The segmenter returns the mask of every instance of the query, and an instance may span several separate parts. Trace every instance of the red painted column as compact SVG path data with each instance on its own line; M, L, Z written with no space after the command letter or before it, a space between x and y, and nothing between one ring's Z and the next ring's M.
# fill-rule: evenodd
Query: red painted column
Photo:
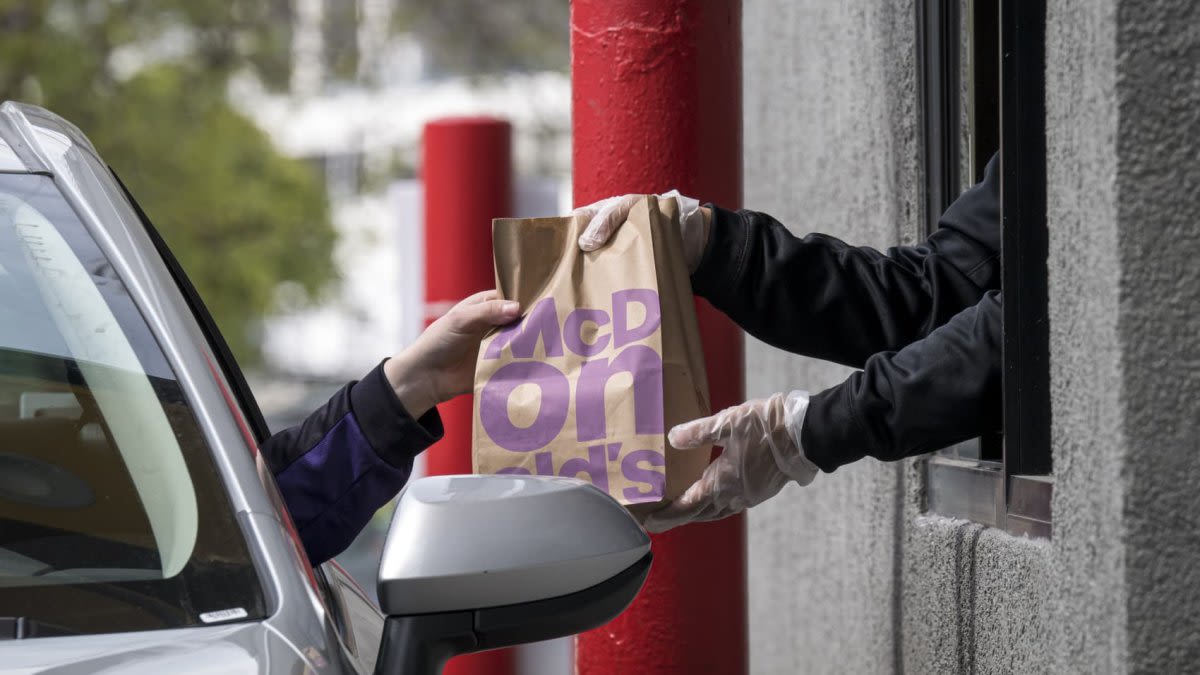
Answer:
M512 215L512 188L511 128L508 122L493 117L445 118L425 124L423 142L422 175L424 189L426 324L433 322L460 300L479 291L495 288L491 233L491 219ZM445 437L425 452L428 475L472 474L471 447L472 425L472 400L469 394L437 406L445 429ZM515 660L511 649L458 656L446 664L445 675L510 675L515 672Z
M729 208L739 207L742 199L741 82L741 0L573 0L571 18L574 200L579 206L615 194L661 192L676 187L684 194ZM631 607L612 623L578 637L576 659L578 675L706 673L738 675L748 671L744 516L713 523L688 525L653 537L654 564L646 585ZM744 401L741 330L703 301L697 301L713 408L718 409Z

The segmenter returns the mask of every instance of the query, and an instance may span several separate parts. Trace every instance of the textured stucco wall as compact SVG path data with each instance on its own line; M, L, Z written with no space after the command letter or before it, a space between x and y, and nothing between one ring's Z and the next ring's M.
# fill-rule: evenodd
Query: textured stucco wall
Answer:
M1122 356L1123 414L1122 436L1128 443L1126 459L1127 498L1125 503L1127 612L1130 667L1143 672L1180 672L1200 667L1200 436L1200 5L1193 0L1121 1L1116 12L1117 202L1120 299L1121 312L1117 329Z
M920 215L912 2L796 0L746 0L744 7L744 64L745 202L747 207L773 214L796 232L823 231L857 243L884 246L913 237ZM897 569L895 513L899 497L899 467L868 460L817 481L803 490L793 487L751 512L749 519L751 673L888 673L898 651L894 631ZM757 396L788 388L820 390L844 379L847 369L785 354L751 340L747 343L747 395Z
M1200 651L1200 537L1195 536L1200 501L1200 198L1200 6L1189 0L1060 0L1048 4L1047 126L1051 320L1052 438L1056 478L1054 540L1034 541L923 513L919 464L885 465L868 460L757 507L749 518L752 673L895 672L1179 672L1195 668ZM745 7L746 205L772 213L798 231L822 230L854 242L882 246L911 240L921 214L912 2L747 0ZM748 392L754 396L797 386L818 390L842 380L845 369L782 354L751 340L747 352Z
M1055 474L1053 565L1048 606L1051 621L1041 629L1048 637L1050 666L1062 672L1121 672L1127 667L1124 565L1122 508L1126 487L1124 469L1129 440L1120 429L1125 399L1122 382L1122 347L1117 331L1120 303L1115 141L1117 136L1115 10L1114 0L1074 0L1049 4L1047 32L1047 127L1048 197L1052 428Z
M1044 599L1050 591L1049 543L1015 538L997 530L980 525L933 516L911 516L906 520L905 565L902 635L905 659L894 672L925 673L988 673L995 672L1026 673L1047 672L1044 629L1046 624Z

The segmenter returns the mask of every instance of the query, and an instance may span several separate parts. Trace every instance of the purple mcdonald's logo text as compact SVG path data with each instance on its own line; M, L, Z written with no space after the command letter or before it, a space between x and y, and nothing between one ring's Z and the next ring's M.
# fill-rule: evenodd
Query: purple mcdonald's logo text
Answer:
M608 379L619 373L629 373L633 380L634 429L637 435L661 435L664 431L662 357L652 347L637 342L653 335L661 321L658 293L650 289L630 289L612 293L611 314L601 309L576 308L561 319L553 297L540 300L522 321L501 331L486 348L483 360L499 359L507 348L515 360L499 368L481 389L479 407L481 424L492 441L508 451L534 454L534 468L538 475L587 476L597 487L608 492L608 465L619 461L621 474L628 481L645 484L645 490L630 486L622 492L627 502L654 501L662 497L665 485L663 452L647 449L628 452L621 456L621 442L605 442L609 421L606 417L605 392ZM549 362L533 360L539 341L547 358L564 356L567 350L586 359L578 370L578 380L575 384L576 439L587 447L587 458L570 458L555 472L550 451L538 452L561 434L569 415L573 387L567 375ZM531 425L523 427L513 424L508 411L509 396L519 387L530 384L540 389L540 406ZM644 318L639 325L630 326L630 304L642 305ZM524 467L509 467L499 473L531 473ZM615 356L595 358L604 351ZM595 329L584 330L590 323Z

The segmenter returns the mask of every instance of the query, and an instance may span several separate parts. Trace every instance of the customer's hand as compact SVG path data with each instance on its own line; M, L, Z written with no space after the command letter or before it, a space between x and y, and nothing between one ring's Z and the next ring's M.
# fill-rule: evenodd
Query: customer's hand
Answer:
M800 433L808 403L807 391L774 394L768 399L753 400L724 410L712 416L676 426L669 431L669 440L676 449L688 449L712 444L724 446L724 452L707 467L701 477L679 497L661 509L650 514L644 524L648 531L661 532L686 523L724 518L756 505L775 495L792 480L802 486L810 484L820 469L806 458L800 444Z
M445 314L426 328L416 341L384 364L384 373L404 407L416 419L438 404L472 389L477 355L481 340L489 329L510 323L520 317L519 302L499 300L497 291L490 290L475 294L458 303Z
M631 208L647 195L630 194L622 196L611 197L574 210L571 216L583 216L589 219L589 223L579 240L579 247L585 251L593 251L603 246L617 229L627 221ZM694 272L700 261L707 243L709 210L700 206L698 200L680 195L675 189L661 196L677 199L678 226L682 237L685 261L690 272Z

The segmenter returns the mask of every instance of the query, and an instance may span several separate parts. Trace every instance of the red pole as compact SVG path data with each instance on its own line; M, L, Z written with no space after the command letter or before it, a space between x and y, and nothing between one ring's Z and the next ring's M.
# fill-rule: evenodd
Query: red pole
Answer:
M741 94L741 0L573 0L571 15L574 201L581 205L615 194L660 192L675 187L685 194L729 208L740 207L742 195ZM626 612L609 624L577 637L576 665L578 675L708 673L739 675L748 671L744 516L713 523L690 525L653 537L654 565L643 591ZM704 301L697 302L713 407L718 409L744 401L741 331Z
M496 287L492 259L491 219L511 215L512 191L511 128L508 122L493 117L445 118L427 123L424 129L422 172L424 188L426 312L426 325L437 319L456 302L479 291ZM471 449L472 423L472 400L469 394L437 406L446 432L444 438L425 452L428 475L472 474ZM446 664L445 675L513 675L516 662L511 649L458 656Z

